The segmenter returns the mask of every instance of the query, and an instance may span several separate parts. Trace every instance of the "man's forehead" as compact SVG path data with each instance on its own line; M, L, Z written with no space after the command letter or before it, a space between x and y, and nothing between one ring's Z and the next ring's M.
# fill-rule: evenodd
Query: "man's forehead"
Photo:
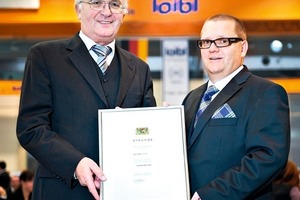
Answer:
M229 36L235 33L235 29L234 22L227 20L219 20L217 21L207 21L203 26L201 32L201 37L205 37L214 36L216 37Z

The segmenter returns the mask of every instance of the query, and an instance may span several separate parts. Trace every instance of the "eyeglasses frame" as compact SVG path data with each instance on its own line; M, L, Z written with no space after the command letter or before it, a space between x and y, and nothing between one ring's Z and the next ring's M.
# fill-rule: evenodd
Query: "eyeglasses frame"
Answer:
M237 37L231 37L227 38L218 38L214 40L210 40L206 39L202 40L197 40L197 47L200 49L207 49L211 47L212 43L214 43L216 47L221 48L230 46L233 43L238 43L236 42L245 41L241 38ZM224 39L228 39L229 42L228 45L224 46L218 46L215 41L217 40L221 40ZM211 44L207 47L204 47L204 48L199 45L201 41L209 41L210 43Z
M107 4L111 12L115 14L121 14L123 10L124 13L127 13L127 11L125 7L121 4L120 8L120 12L116 13L112 12L110 4L113 2L111 1L102 1L105 3L103 7L101 8L103 9L97 10L98 9L93 9L93 5L95 5L95 2L89 1L79 1L78 4L83 3L89 4L91 9L95 11L102 11L106 5ZM99 0L101 1L103 0Z

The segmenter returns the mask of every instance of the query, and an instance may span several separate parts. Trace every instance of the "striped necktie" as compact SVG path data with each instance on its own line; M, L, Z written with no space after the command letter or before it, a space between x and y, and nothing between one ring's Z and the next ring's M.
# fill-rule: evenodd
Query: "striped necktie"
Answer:
M203 96L198 110L195 118L194 127L196 126L198 119L203 112L210 103L213 95L217 93L219 90L213 85L211 85L206 91Z
M98 56L98 58L97 63L101 70L103 74L104 74L107 68L106 59L108 55L112 52L112 49L109 47L108 46L95 45L91 47L93 48L92 49Z

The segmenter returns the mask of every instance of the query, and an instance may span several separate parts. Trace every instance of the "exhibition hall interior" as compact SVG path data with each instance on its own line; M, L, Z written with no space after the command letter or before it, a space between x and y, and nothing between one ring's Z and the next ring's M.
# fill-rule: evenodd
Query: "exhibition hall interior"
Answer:
M249 49L244 62L253 73L282 85L288 93L290 106L291 132L291 143L289 159L293 160L300 168L300 35L300 1L286 1L268 0L262 1L258 0L234 1L227 0L214 2L206 0L182 0L178 1L168 0L129 0L129 9L121 26L116 42L121 47L137 55L149 64L154 85L154 93L158 106L162 106L162 102L165 101L163 73L165 67L164 46L169 41L186 43L187 60L186 65L188 72L188 85L184 93L186 94L207 80L207 76L203 70L199 48L197 46L201 27L205 19L213 14L222 13L230 14L239 18L244 22L248 35ZM25 0L21 1L1 0L0 5L0 148L0 160L6 160L9 171L19 171L25 168L36 169L36 160L22 148L16 139L16 122L18 111L20 93L26 58L30 48L39 42L50 40L62 39L71 37L80 30L79 22L74 9L74 0ZM172 72L174 76L180 76L180 70ZM178 97L177 105L181 105L182 97Z

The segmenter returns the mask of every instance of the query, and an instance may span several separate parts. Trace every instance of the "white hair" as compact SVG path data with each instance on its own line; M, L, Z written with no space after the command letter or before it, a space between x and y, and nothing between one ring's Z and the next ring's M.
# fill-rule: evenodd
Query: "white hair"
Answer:
M121 0L123 5L125 9L125 13L129 12L128 11L128 0ZM83 1L81 0L75 0L75 5L79 4L79 3Z

